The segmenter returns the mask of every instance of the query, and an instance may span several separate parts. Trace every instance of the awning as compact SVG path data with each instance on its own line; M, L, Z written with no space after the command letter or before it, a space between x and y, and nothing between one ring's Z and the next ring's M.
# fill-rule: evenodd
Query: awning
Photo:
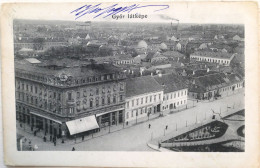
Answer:
M99 126L96 120L96 118L94 115L92 116L87 117L74 120L66 122L66 124L69 130L70 134L71 135L72 135L94 129L99 128Z
M31 114L44 118L51 120L57 123L62 124L62 122L49 117L33 112L30 112Z

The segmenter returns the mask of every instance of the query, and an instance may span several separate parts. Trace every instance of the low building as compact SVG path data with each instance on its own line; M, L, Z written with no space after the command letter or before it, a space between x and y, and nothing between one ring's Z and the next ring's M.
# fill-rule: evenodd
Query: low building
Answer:
M136 123L142 118L147 118L151 115L161 112L162 108L161 106L163 99L163 89L156 81L153 77L149 76L144 76L140 77L127 79L126 84L126 93L125 114L125 120L127 123L132 122Z
M170 110L183 107L187 105L188 91L188 87L186 84L185 79L180 77L176 75L170 74L160 74L153 77L163 88L163 98L162 109L165 110Z
M229 53L225 52L219 52L203 51L198 51L190 55L190 57L191 61L206 62L217 63L221 65L229 66L231 61L234 57L236 54Z

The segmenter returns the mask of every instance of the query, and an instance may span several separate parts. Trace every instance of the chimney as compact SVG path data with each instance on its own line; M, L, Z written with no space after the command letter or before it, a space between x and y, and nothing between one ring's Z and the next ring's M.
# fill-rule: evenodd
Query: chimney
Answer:
M195 75L195 71L193 69L193 75Z
M208 67L207 69L207 73L210 71Z

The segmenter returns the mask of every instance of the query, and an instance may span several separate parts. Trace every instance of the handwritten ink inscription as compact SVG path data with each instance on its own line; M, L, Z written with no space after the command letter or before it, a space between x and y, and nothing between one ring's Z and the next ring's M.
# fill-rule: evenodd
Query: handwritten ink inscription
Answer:
M139 4L135 4L128 6L119 6L118 4L114 4L110 6L106 7L101 7L102 3L100 3L96 5L84 5L70 12L75 15L75 20L76 20L86 15L87 14L97 14L92 18L95 18L103 16L103 18L105 18L109 16L118 14L123 13L129 13L135 11L137 11L137 9L146 8L155 8L154 12L156 12L170 8L169 7L169 5L146 5L142 6Z

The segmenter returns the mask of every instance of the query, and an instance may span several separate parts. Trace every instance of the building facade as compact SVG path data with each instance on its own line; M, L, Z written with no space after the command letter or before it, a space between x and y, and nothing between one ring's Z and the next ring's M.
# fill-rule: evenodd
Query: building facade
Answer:
M23 64L15 63L15 70L16 94L16 112L17 120L23 123L30 125L32 131L35 130L42 130L51 135L59 137L73 135L78 133L90 131L110 125L124 123L125 85L125 74L115 67L107 67L111 65L94 65L83 67L71 67L69 68L61 67L54 69L28 64ZM95 128L82 121L92 120L88 123L97 123ZM83 127L84 129L77 128L77 125ZM73 124L68 125L68 121Z
M217 63L221 65L228 66L229 66L232 59L234 58L235 54L233 54L225 52L213 52L203 51L199 51L201 52L196 52L190 55L190 59L193 60L200 62L206 62Z
M160 75L154 76L154 77L157 82L162 86L164 90L163 91L164 96L163 97L162 110L172 110L176 109L181 108L187 105L188 91L188 87L189 86L185 85L185 80L182 78L172 74L158 74Z
M161 106L163 99L163 88L150 76L142 76L144 77L140 77L127 79L126 84L126 94L125 115L125 120L127 123L131 122L136 123L140 122L140 119L148 118L151 116L149 115L154 115L161 112L162 110L162 106Z

